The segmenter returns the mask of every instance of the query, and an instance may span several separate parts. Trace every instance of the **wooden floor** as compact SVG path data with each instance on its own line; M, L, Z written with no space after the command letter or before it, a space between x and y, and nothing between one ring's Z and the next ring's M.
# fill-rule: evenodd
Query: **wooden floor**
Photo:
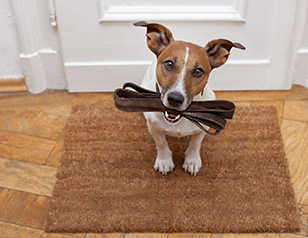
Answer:
M75 237L98 238L106 237L119 238L140 238L151 237L186 238L251 237L307 237L308 231L308 111L308 90L299 86L294 86L290 91L216 92L217 99L224 99L233 101L238 105L250 106L267 105L273 105L278 109L280 124L295 191L302 222L301 221L302 231L295 234L245 234L241 235L235 234L194 234L190 233L180 234L117 234L48 234L43 232L46 214L50 201L60 156L64 140L62 134L68 120L72 106L78 104L84 104L100 102L105 102L112 99L112 93L79 93L71 94L65 91L47 91L38 95L32 95L26 92L20 93L0 93L0 237Z

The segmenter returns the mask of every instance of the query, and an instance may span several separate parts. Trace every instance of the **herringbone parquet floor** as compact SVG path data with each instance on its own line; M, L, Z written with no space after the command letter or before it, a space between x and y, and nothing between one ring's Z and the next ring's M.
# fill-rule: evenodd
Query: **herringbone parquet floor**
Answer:
M20 93L0 93L0 237L50 237L117 238L141 238L152 237L158 238L162 237L175 238L201 238L270 237L276 238L295 237L307 237L308 215L308 90L299 86L294 86L288 91L274 91L216 92L217 98L234 101L238 105L246 106L273 105L277 108L280 120L280 124L295 191L302 222L302 231L295 234L194 234L190 233L180 234L124 234L120 233L110 234L48 234L44 232L44 225L51 196L64 139L62 135L67 123L72 106L78 104L87 104L112 100L112 93L69 93L65 91L58 91L48 90L36 96L26 92Z

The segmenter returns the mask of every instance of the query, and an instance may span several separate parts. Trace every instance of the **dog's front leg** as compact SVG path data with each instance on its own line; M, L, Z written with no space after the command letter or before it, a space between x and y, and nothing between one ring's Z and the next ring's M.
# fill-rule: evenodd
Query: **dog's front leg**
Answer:
M172 172L175 166L173 161L172 158L172 153L168 146L168 142L167 142L165 134L161 133L156 130L148 123L147 122L149 131L153 138L156 144L157 150L157 155L154 167L154 169L159 171L166 176L168 172Z
M191 173L191 175L196 175L199 171L202 165L200 154L200 151L201 143L205 135L205 133L204 132L200 132L200 133L193 135L191 139L190 143L185 153L185 160L183 166L182 166L185 171Z

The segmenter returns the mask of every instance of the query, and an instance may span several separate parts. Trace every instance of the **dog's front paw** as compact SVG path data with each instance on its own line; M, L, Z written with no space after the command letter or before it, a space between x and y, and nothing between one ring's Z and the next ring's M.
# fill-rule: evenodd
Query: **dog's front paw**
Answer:
M154 167L155 170L160 172L164 175L167 175L168 172L172 172L175 166L173 162L172 158L166 159L162 159L158 157L157 156Z
M200 171L202 164L200 156L191 157L187 156L186 157L184 163L182 167L186 173L187 172L190 173L192 175L196 176L196 174Z

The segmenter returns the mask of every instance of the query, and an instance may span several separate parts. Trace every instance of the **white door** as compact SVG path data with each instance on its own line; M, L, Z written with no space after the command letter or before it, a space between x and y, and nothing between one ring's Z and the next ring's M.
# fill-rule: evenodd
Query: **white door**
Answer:
M289 72L293 30L296 14L297 0L274 1L262 0L253 1L247 0L141 0L54 0L56 11L56 17L65 74L68 90L72 92L81 91L112 91L127 81L140 83L147 68L150 64L154 56L146 47L145 28L138 28L133 26L134 22L142 20L161 23L171 30L175 39L188 41L202 45L213 39L220 38L225 38L242 44L246 47L245 51L232 49L228 62L220 68L213 71L210 77L210 83L213 89L222 90L290 89L292 83L292 77Z

